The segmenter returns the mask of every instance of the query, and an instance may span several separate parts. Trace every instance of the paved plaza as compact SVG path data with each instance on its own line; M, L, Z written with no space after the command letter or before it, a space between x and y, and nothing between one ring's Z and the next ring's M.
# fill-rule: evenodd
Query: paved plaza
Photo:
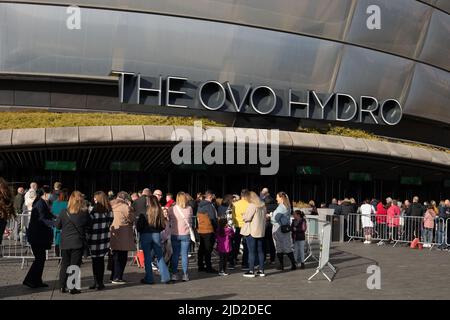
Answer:
M450 253L433 250L415 250L405 247L365 245L360 242L333 243L331 253L330 261L338 270L333 282L329 283L321 274L309 282L307 278L314 273L317 264L311 261L305 270L287 271L282 272L275 269L275 265L266 266L266 278L244 278L239 268L231 272L229 276L223 277L196 271L194 256L190 260L191 273L191 281L172 284L141 285L139 281L143 276L144 271L135 265L127 266L124 278L129 282L124 285L107 284L104 291L88 290L92 280L91 262L87 259L82 266L82 294L77 295L63 294L57 289L58 265L56 261L47 261L43 280L49 284L49 288L33 290L23 286L21 283L27 271L27 266L21 271L19 261L0 259L0 299L29 299L38 300L46 299L129 299L133 300L148 299L229 299L233 300L246 299L444 299L450 295L450 275L447 271L450 267ZM377 263L381 269L381 290L368 290L367 285L368 274L366 268ZM110 275L107 271L104 279ZM155 279L159 281L159 275Z

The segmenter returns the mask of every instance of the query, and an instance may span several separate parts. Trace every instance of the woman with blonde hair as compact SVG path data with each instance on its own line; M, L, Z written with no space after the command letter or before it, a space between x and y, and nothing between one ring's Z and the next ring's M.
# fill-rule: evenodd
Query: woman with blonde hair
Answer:
M192 225L193 210L188 204L188 198L184 192L179 192L176 197L176 204L169 208L169 216L171 223L171 239L173 252L171 261L173 270L172 280L179 280L178 273L178 267L179 257L181 253L181 261L183 273L182 278L183 281L189 281L188 272L188 255L191 242L191 232L193 232Z
M296 264L293 252L293 247L291 235L291 207L288 195L284 192L278 192L276 198L278 206L271 216L271 221L273 228L272 233L276 251L280 264L277 270L284 270L284 254L287 254L291 262L291 270L296 270Z
M140 235L140 241L141 247L144 252L145 275L144 279L141 279L141 283L146 284L154 284L152 265L152 259L153 257L152 252L156 255L158 267L161 277L161 282L166 284L170 283L170 277L167 265L164 260L163 251L161 245L161 232L166 228L166 221L160 204L156 196L152 195L148 197L148 206L146 214L140 214L136 224L136 228Z
M94 289L101 290L105 288L103 280L104 276L104 256L108 253L110 246L110 227L113 221L113 217L112 208L106 195L103 191L99 191L94 194L94 205L89 215L90 218L88 230L88 242L90 249L92 261L92 267L94 279L94 283L89 289Z
M70 196L67 206L67 209L62 211L58 217L56 223L56 228L61 230L61 242L60 246L62 259L59 278L61 292L66 292L67 272L67 268L72 265L80 266L81 264L84 250L87 246L86 229L89 221L89 217L84 197L82 195L80 191L74 191ZM72 294L76 294L81 292L78 287L69 291Z
M255 192L250 192L248 199L249 204L243 216L244 225L240 231L242 235L246 237L245 240L248 247L249 272L244 273L244 277L265 276L264 269L264 257L263 244L264 240L266 223L265 219L266 215L266 211L265 204ZM254 272L256 254L258 256L259 264L259 269L257 273Z

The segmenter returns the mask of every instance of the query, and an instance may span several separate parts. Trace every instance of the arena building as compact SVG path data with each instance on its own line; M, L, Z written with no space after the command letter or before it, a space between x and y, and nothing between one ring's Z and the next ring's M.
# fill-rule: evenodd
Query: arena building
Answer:
M276 176L261 176L258 165L175 165L171 160L174 126L123 126L11 129L0 130L0 175L17 183L37 179L41 184L62 180L66 186L93 193L96 189L135 190L148 186L174 192L182 189L192 193L212 188L219 194L238 191L243 187L255 189L265 186L274 191L285 190L294 199L329 201L330 197L382 198L388 195L404 199L416 194L425 199L441 199L450 195L450 41L450 2L446 0L278 0L202 0L107 1L103 0L78 0L75 8L73 2L55 0L0 1L0 110L7 111L35 108L58 112L111 112L207 117L233 128L280 129L280 170ZM297 128L322 129L330 125L368 131L381 139L376 140L298 132ZM375 14L379 14L379 27L371 24ZM205 127L204 143L211 140Z

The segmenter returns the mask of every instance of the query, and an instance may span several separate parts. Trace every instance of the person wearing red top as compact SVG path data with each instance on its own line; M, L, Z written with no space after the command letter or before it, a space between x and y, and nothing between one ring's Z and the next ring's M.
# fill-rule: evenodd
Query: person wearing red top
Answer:
M389 241L398 239L398 229L399 225L400 209L397 204L397 200L392 200L392 205L388 208L387 213L387 225L390 231L389 234Z
M171 193L167 193L166 196L166 203L165 208L167 208L167 209L171 207L175 202L173 198L173 195Z
M378 238L385 239L386 239L387 235L386 221L387 211L385 205L384 206L381 200L377 205L376 210L376 224L378 236ZM379 243L380 245L384 242L380 241Z

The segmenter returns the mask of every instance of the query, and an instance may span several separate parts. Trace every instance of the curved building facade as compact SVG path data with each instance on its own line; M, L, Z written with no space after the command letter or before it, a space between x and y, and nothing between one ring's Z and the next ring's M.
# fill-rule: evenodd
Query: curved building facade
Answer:
M242 1L220 0L184 0L127 1L77 0L80 11L68 10L69 1L29 1L0 1L0 105L4 110L35 107L58 111L87 110L208 116L222 119L229 125L278 128L292 130L298 126L320 127L330 123L368 130L382 136L426 143L448 148L450 144L450 41L450 2L446 0L341 0L256 0ZM380 29L369 27L370 5L376 5L380 10ZM171 101L168 92L171 88L166 79L171 77L188 79L172 88L174 96L183 91L184 96ZM341 94L345 99L340 106L337 95L332 97L335 110L328 112L318 107L334 94ZM216 88L207 90L202 99L202 83ZM358 109L346 113L353 100ZM223 99L224 103L211 107L210 103ZM261 87L259 97L255 89ZM303 107L307 101L309 110Z

